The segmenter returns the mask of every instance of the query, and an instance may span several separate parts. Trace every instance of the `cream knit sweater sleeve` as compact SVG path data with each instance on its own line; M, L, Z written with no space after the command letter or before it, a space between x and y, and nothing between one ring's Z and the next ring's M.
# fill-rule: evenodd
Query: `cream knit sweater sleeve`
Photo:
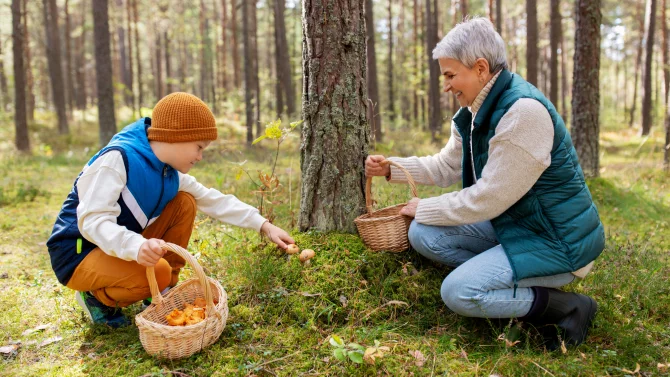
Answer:
M474 185L459 191L447 193L440 196L420 200L416 212L416 222L429 225L452 226L474 223L495 218L514 204L526 194L550 164L554 132L552 122L549 113L541 103L533 99L519 99L502 118L496 128L496 133L489 143L489 157L480 177ZM413 173L428 172L432 173L429 177L419 176L414 178L422 182L439 181L433 177L440 177L442 183L448 183L447 179L441 177L452 177L456 170L450 166L442 175L433 172L439 167L435 166L427 167L423 170L415 169Z
M456 128L452 121L451 132L451 136L446 145L440 152L432 156L403 158L395 157L387 158L390 160L398 163L406 169L412 176L416 183L427 185L436 185L442 187L447 187L461 180L462 150L462 139ZM407 179L402 171L391 165L391 175L390 182L395 183L407 182Z

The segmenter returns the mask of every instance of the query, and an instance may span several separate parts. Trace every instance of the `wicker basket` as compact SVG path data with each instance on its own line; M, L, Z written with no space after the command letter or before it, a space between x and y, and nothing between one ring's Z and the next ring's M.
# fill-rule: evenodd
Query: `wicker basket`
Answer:
M368 247L374 251L383 251L400 252L409 249L408 231L412 218L399 214L400 210L406 205L406 203L384 208L373 212L373 202L371 191L371 185L372 177L367 177L366 184L366 205L368 213L360 216L354 220L363 241ZM400 165L392 161L384 160L381 165L389 164L398 168L406 175L413 197L417 197L417 191L415 182L407 170Z
M185 281L175 287L164 297L160 294L153 267L147 267L147 275L152 295L152 304L145 310L136 316L136 323L139 330L140 340L147 353L160 358L176 359L190 356L215 342L223 331L228 315L227 296L225 291L218 281L205 276L203 269L189 252L175 244L167 243L162 248L174 252L186 260L193 268L197 277ZM165 316L175 309L183 310L186 303L193 303L197 297L204 298L207 304L206 309L206 317L203 321L193 325L183 326L168 326Z

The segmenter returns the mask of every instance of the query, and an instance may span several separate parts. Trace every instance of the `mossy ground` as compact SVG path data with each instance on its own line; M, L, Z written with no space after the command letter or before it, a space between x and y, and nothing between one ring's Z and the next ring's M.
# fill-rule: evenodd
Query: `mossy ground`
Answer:
M605 129L602 133L602 177L588 181L607 231L607 248L586 280L571 284L568 289L594 296L601 307L587 342L564 353L544 351L532 330L522 329L520 343L510 347L498 336L509 331L510 322L463 318L449 311L440 300L439 287L449 270L411 253L374 253L367 250L356 235L291 232L300 246L318 252L312 264L306 268L294 257L288 257L254 234L199 216L189 249L228 292L230 313L225 330L216 344L187 359L175 361L157 360L144 352L135 326L117 330L89 324L74 301L72 291L58 284L51 270L45 245L56 215L77 173L96 149L97 137L94 115L74 124L71 136L58 136L48 115L40 115L31 129L33 155L17 156L11 147L13 125L7 114L0 121L0 247L0 347L20 340L19 350L0 359L0 376L111 376L170 375L172 370L194 376L261 375L416 375L512 376L561 375L661 375L670 373L670 328L667 320L670 307L669 223L670 195L668 174L662 172L662 138L660 130L646 141L627 129ZM246 175L236 181L240 161L253 177L258 169L269 173L275 152L270 142L246 150L237 119L221 118L220 138L206 153L205 159L191 172L203 183L257 205L254 187ZM282 145L277 171L285 190L274 198L275 223L290 230L295 224L300 192L298 134ZM337 361L328 339L334 334L369 348L376 340L391 349L374 364ZM437 150L422 132L397 131L375 149L386 155L428 154ZM408 188L379 180L372 184L380 207L407 200ZM420 187L420 196L427 197L444 192L438 188ZM125 310L131 316L140 312L139 304ZM23 332L45 324L48 328L28 334ZM63 338L42 347L42 341Z

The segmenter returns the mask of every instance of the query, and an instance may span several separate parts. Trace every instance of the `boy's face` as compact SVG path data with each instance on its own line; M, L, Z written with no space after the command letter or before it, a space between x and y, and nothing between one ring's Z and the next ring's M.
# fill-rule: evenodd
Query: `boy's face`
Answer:
M168 152L164 162L168 164L180 172L185 174L198 162L202 159L204 149L210 145L211 141L193 141L191 142L184 142L167 144Z

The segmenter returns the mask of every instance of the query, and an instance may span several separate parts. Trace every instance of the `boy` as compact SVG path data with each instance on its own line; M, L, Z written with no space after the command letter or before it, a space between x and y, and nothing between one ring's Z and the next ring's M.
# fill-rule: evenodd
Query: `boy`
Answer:
M154 266L159 289L164 290L177 284L180 270L185 264L184 259L171 252L165 252L160 246L166 242L174 243L186 248L191 235L197 208L208 215L226 223L262 232L282 249L295 242L285 231L273 225L260 215L257 209L240 201L232 195L225 195L214 189L207 189L187 173L202 157L202 152L217 136L214 116L205 103L191 94L177 92L167 95L156 104L151 118L143 118L126 127L90 160L79 175L59 214L47 244L53 269L60 283L74 290L77 301L94 323L103 323L115 328L131 324L119 309L151 296L145 272L146 267Z

